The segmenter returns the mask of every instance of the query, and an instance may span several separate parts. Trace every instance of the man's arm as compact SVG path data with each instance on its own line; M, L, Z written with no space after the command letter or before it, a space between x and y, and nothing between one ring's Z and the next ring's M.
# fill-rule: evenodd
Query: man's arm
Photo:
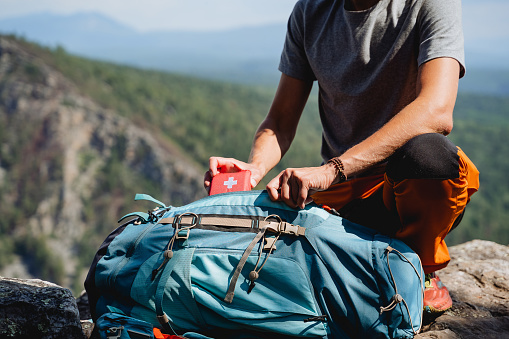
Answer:
M312 87L312 82L308 82L290 77L284 74L282 74L276 94L268 114L264 121L260 125L256 133L249 159L249 163L257 167L262 173L262 177L266 175L281 159L288 150L294 138L300 118Z
M378 131L362 142L348 150L340 158L345 166L346 176L359 173L373 165L386 159L413 137L427 133L440 133L445 135L449 134L453 126L453 111L457 94L460 65L455 59L447 58L436 58L420 66L417 82L417 98L394 117Z
M289 148L294 138L301 115L310 93L313 83L312 81L304 81L282 74L273 102L266 117L259 127L255 135L249 159L247 163L231 158L211 157L209 160L209 171L205 172L204 185L208 191L212 177L221 172L234 172L242 170L251 170L251 186L255 187L261 180L281 159Z
M452 128L452 115L457 93L460 66L456 60L451 58L439 58L428 61L420 67L417 82L417 98L402 110L374 134L345 152L340 158L344 165L346 177L357 174L386 159L413 137L427 133L435 133L448 134ZM303 208L311 190L324 190L330 187L336 179L336 169L329 163L319 167L288 169L282 172L266 186L273 200L281 200L291 206Z

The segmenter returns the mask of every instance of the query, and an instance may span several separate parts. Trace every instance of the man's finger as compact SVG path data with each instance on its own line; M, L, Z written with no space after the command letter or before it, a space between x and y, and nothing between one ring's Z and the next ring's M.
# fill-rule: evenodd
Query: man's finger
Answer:
M283 172L282 172L274 178L266 185L266 189L268 193L271 200L274 201L279 201L281 198L281 193L279 189L280 187L280 179Z
M204 187L207 192L208 194L210 190L210 188L212 176L210 172L211 171L207 171L204 176Z
M298 190L298 195L297 206L302 209L304 209L308 195L308 189L303 184L300 188L299 192Z
M219 165L218 158L216 157L213 157L209 158L209 170L212 177L219 173L219 169L218 171Z
M290 186L288 182L289 178L287 171L283 171L281 174L280 183L280 191L281 189L280 195L282 200L288 204L292 201L291 196Z
M209 172L211 171L206 171L204 175L204 187L206 187L210 186L211 181L212 177L211 173Z
M294 207L298 207L299 205L299 199L301 187L302 184L296 177L292 176L289 180L288 182L290 186L291 198L291 200L294 205Z

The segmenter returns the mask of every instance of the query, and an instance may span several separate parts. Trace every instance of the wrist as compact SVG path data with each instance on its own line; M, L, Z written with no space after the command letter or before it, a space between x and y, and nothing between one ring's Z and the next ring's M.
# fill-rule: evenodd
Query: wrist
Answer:
M339 157L334 157L327 161L327 164L333 167L335 171L335 176L334 183L341 183L346 181L347 179L347 175L346 177L344 165L342 161Z
M258 175L265 176L266 172L265 171L265 167L262 163L256 162L248 162L251 168L249 169L253 172L254 171L256 171Z

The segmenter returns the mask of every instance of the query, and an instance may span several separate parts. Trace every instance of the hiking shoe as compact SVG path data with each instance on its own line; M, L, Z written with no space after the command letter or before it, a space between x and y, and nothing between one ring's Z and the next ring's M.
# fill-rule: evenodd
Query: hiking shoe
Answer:
M425 278L424 303L424 311L431 314L437 314L442 313L452 307L452 300L449 294L449 292L445 285L443 285L439 277L434 273L426 274Z

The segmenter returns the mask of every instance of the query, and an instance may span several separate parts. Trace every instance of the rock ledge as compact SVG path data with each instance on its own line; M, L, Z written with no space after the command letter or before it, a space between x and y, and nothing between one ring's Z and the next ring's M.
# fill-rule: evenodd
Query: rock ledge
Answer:
M52 283L36 279L28 280L0 277L0 338L27 338L50 339L64 338L73 339L84 338L81 328L76 301L70 290L61 287Z
M475 240L450 248L451 262L446 268L438 272L439 277L449 290L453 301L453 307L441 316L424 325L422 333L416 337L421 338L453 339L460 338L464 339L483 338L509 338L509 246L505 246L488 241Z

